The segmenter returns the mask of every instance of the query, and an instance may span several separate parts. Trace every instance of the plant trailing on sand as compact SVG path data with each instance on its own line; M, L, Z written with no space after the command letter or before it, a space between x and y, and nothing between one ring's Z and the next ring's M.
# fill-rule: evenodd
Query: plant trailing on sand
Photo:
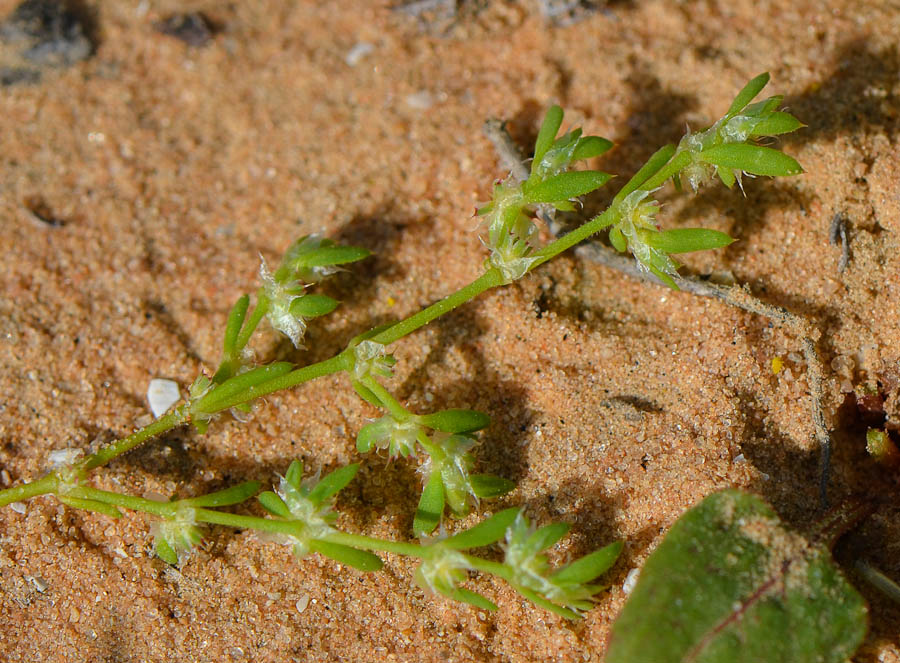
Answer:
M731 188L744 175L795 175L802 169L792 158L755 142L758 138L784 133L802 126L795 118L777 110L781 97L751 103L769 80L763 73L742 89L726 115L709 129L689 134L677 145L663 147L622 187L607 210L563 237L541 246L535 217L543 210L574 210L578 198L603 186L612 176L596 170L572 170L573 165L609 150L610 141L574 130L559 136L564 111L554 105L548 112L538 134L530 170L525 177L510 176L494 185L492 199L479 210L486 228L488 254L482 275L465 287L401 321L373 329L351 340L343 351L326 360L300 367L281 361L257 366L247 346L264 318L300 348L308 321L331 312L339 303L308 289L339 268L367 257L366 249L337 245L329 239L308 236L293 243L274 272L263 262L254 307L246 294L234 304L226 324L219 367L193 381L186 400L145 427L80 459L72 459L35 481L0 491L0 506L50 493L68 506L118 517L122 508L151 514L156 553L173 565L199 542L204 523L258 531L290 547L299 558L315 552L365 572L383 566L376 552L390 552L420 559L416 580L424 588L489 610L497 607L485 597L461 586L472 570L500 577L527 599L564 617L573 618L590 609L593 596L603 587L595 582L616 560L622 544L612 544L557 569L550 568L545 552L566 534L567 526L558 522L534 528L520 509L503 509L468 529L432 537L448 510L454 516L464 516L478 500L505 495L514 485L501 477L473 473L476 433L490 424L488 415L461 408L423 414L413 413L384 387L395 361L388 348L433 320L492 288L511 283L590 236L606 230L615 249L632 252L641 268L673 287L678 264L673 254L723 247L733 240L722 232L698 228L663 231L657 224L658 205L653 194L671 178L678 187L683 178L694 188L715 177ZM94 488L90 473L162 432L190 423L202 434L223 411L248 411L255 399L334 373L343 373L360 396L385 414L359 431L356 445L361 454L381 449L393 457L418 456L425 483L412 528L420 543L390 541L339 530L334 498L356 475L358 463L339 468L319 479L304 479L301 463L292 463L274 491L259 492L260 484L251 481L205 496L160 501ZM220 508L244 502L255 495L270 517L235 514ZM497 544L505 551L502 562L467 551Z

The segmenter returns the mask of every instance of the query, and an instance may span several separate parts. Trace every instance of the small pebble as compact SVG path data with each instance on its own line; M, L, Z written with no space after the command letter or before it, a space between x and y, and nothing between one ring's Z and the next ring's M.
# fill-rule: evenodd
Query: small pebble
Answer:
M9 505L12 510L17 513L25 515L26 511L26 505L21 502L13 502L9 504Z
M177 383L171 380L163 379L154 379L150 381L147 393L147 397L154 416L158 418L164 414L176 403L180 400L181 396L179 388Z
M156 23L154 27L159 33L176 38L191 47L202 47L208 44L217 30L215 25L202 12L189 12L172 15Z
M95 48L89 36L91 29L84 13L74 10L63 0L26 0L18 5L7 18L0 23L0 42L15 50L21 58L40 67L66 67L88 58ZM41 76L38 70L23 68L4 72L5 84L20 82L35 82Z

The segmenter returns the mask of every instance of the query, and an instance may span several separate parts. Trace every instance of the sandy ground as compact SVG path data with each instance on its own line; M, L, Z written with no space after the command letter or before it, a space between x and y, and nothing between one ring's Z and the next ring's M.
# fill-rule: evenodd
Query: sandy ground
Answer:
M663 225L717 227L740 240L726 250L686 257L687 274L729 273L763 299L808 317L821 329L828 421L836 432L832 501L859 493L876 511L838 552L845 565L860 555L900 579L897 476L866 457L863 416L848 391L875 394L874 422L900 428L900 335L897 178L900 101L899 11L886 2L616 2L569 25L554 25L532 2L497 2L425 25L378 2L252 2L228 4L145 0L87 3L96 49L87 60L0 88L0 243L3 259L0 299L0 480L14 483L42 475L52 449L95 445L126 434L147 417L146 386L153 377L173 378L184 387L218 361L221 330L234 298L254 290L259 253L273 262L295 237L315 231L369 248L376 255L340 276L325 289L344 301L339 311L311 327L305 353L265 336L259 358L309 362L333 355L352 335L428 304L478 276L484 254L471 213L503 171L480 129L487 116L507 118L515 140L529 145L545 107L558 101L574 124L618 143L595 166L627 178L656 148L716 119L753 74L771 71L770 88L809 127L779 142L808 172L794 179L748 181L743 194L714 186L693 197L664 192ZM817 459L800 340L767 320L696 296L666 291L566 255L513 286L492 292L396 345L397 374L388 386L415 411L475 407L494 417L478 451L480 469L516 480L517 490L481 511L521 504L538 523L567 520L574 530L553 554L558 561L621 538L627 544L594 611L572 624L526 603L501 583L478 577L470 584L501 606L493 615L422 593L413 583L411 563L386 555L386 571L366 576L314 556L298 563L287 548L214 527L200 550L177 570L152 557L147 521L133 513L116 522L38 498L23 513L0 509L0 659L10 661L600 661L628 571L641 564L679 513L713 490L734 485L763 494L788 522L802 528L817 516ZM315 470L358 460L354 433L375 413L338 377L266 398L246 424L221 418L204 436L182 428L94 473L96 484L136 493L198 494L250 479L268 482L298 456ZM420 485L414 464L369 457L341 500L343 527L374 535L407 540ZM900 610L857 581L871 604L871 634L855 662L900 661ZM155 28L158 21L183 8L204 10L217 29L205 47L192 46ZM829 223L837 211L848 218L849 265L839 273L840 249L829 243ZM585 203L589 211L603 206L617 189L614 183ZM347 57L359 43L372 45L355 63ZM772 358L782 357L786 369L773 375ZM1 0L0 16L16 4Z

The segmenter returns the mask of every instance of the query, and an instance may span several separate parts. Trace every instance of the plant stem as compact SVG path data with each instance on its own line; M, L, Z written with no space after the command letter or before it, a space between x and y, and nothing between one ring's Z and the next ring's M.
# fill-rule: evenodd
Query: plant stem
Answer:
M394 342L472 299L489 289L502 285L505 281L497 268L491 268L474 281L456 292L413 315L393 325L375 336L370 340L384 345L388 345Z
M38 480L0 491L0 508L14 502L25 500L44 494L55 492L58 486L58 478L53 472Z
M613 224L617 221L618 211L614 205L590 221L555 240L535 253L535 261L528 270L532 270L594 234Z
M382 405L396 421L403 422L408 421L412 413L391 395L388 390L370 375L366 375L360 382L374 394L378 398Z
M364 550L388 552L416 558L422 558L427 556L428 547L410 543L380 539L361 535L342 532L336 532L327 536L322 540Z
M87 471L105 464L114 458L145 442L149 438L157 436L182 424L188 420L187 408L179 407L145 427L124 438L105 446L79 463L79 469Z

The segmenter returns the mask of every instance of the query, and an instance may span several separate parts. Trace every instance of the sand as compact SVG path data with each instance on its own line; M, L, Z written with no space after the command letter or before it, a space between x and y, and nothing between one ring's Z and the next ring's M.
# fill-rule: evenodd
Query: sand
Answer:
M505 118L515 141L528 146L548 104L561 103L567 120L618 144L593 165L627 179L656 148L717 119L749 78L769 70L770 88L808 127L777 143L807 170L799 178L749 180L741 191L710 186L694 196L662 191L664 227L714 227L738 238L729 249L686 256L684 273L727 275L765 301L806 317L821 333L826 416L835 444L831 500L861 495L876 511L837 552L847 569L859 555L900 580L897 472L878 466L865 452L866 421L851 392L871 394L874 423L900 429L900 274L897 133L900 114L900 13L888 2L618 2L554 23L534 1L463 3L456 17L420 21L381 3L250 2L226 4L144 0L86 3L95 49L89 58L0 89L0 244L4 258L0 296L0 479L11 484L41 476L52 450L108 443L149 419L146 389L151 378L172 378L185 389L199 372L215 369L226 315L237 296L255 290L260 253L272 264L295 237L315 231L369 248L375 256L339 275L322 289L344 302L337 312L312 324L302 352L266 333L256 346L259 359L304 363L327 358L369 327L409 314L476 278L485 256L472 212L504 173L480 126L487 117ZM512 286L490 292L397 344L392 392L417 413L450 407L476 407L494 418L477 451L479 468L517 481L515 492L482 505L462 526L506 506L523 505L535 522L569 521L573 531L552 553L556 562L623 539L625 552L606 578L611 585L583 621L571 624L527 603L499 581L477 576L469 584L500 606L494 615L424 593L413 583L413 563L387 554L385 571L364 575L314 555L298 562L285 547L217 526L180 569L153 558L147 518L131 513L118 521L64 507L48 496L0 513L0 660L12 661L601 661L611 624L626 598L621 586L683 510L717 489L733 486L761 493L788 523L803 530L819 515L817 452L800 338L768 320L718 302L646 284L567 254ZM95 485L132 492L196 495L254 478L269 483L298 456L314 471L361 460L362 471L339 500L343 528L407 541L420 488L415 462L357 455L354 434L377 413L336 376L265 398L245 424L224 416L204 435L182 428L94 472ZM871 603L871 633L855 662L900 661L900 610L847 571ZM184 5L207 14L213 33L201 47L164 33L157 24ZM850 262L839 272L841 249L828 241L834 214L846 214ZM619 186L614 182L585 202L586 211L604 207ZM17 4L2 0L0 16Z

